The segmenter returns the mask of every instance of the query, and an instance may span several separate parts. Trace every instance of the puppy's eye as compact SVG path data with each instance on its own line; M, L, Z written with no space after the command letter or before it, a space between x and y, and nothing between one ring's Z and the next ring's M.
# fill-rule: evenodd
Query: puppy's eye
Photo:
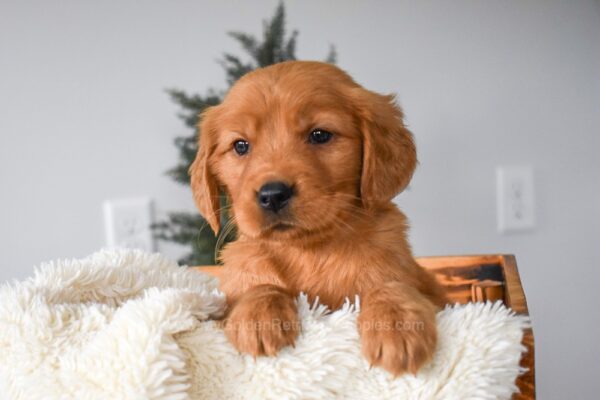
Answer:
M247 153L249 149L249 144L247 141L243 140L236 140L238 141L234 142L233 147L235 151L238 155L243 155Z
M327 142L330 141L333 136L333 134L327 131L320 129L315 129L310 133L309 138L309 142L312 144L322 144Z

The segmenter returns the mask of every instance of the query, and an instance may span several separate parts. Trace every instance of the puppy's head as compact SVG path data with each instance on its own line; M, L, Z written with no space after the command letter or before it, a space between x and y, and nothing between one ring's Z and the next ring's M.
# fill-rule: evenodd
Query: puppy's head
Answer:
M236 83L219 106L209 108L202 114L199 151L190 171L194 197L200 211L216 233L219 229L219 191L223 190L232 200L234 217L240 233L254 238L287 239L302 237L334 228L344 228L341 216L351 216L358 207L372 209L388 202L408 184L415 168L416 156L412 135L403 125L401 110L395 105L393 96L385 96L366 90L357 84L343 71L333 65L317 62L287 62L250 72Z

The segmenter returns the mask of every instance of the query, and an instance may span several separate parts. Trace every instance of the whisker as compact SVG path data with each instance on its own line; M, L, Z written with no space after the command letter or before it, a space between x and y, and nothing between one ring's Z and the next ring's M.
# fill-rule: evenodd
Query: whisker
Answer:
M224 242L229 235L236 227L235 218L232 216L227 222L224 227L220 231L215 245L215 249L214 256L215 260L218 260L218 255L223 246Z

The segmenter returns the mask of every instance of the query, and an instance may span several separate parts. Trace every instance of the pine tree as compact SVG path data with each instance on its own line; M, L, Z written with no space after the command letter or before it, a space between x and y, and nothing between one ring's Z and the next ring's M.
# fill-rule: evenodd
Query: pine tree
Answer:
M247 61L231 53L225 53L220 63L226 73L226 81L230 88L241 77L252 70L285 61L296 59L296 44L298 33L295 29L288 38L285 31L285 9L283 3L280 3L271 19L263 22L263 32L261 41L257 40L254 36L240 32L229 32L228 34L239 43L249 60ZM224 243L233 239L234 232L222 230L216 238L207 223L199 214L181 211L168 213L166 219L158 222L152 227L156 239L190 246L191 251L179 260L180 263L190 265L207 265L216 263L216 250ZM181 109L179 116L187 127L193 131L190 135L177 137L174 142L180 154L180 159L176 166L166 172L170 177L181 184L190 186L189 168L196 155L199 134L198 119L201 112L208 107L220 104L226 92L209 89L206 95L190 94L182 90L172 89L167 91L171 98ZM335 49L332 46L326 61L335 64L336 54ZM227 200L223 196L221 203L226 204Z

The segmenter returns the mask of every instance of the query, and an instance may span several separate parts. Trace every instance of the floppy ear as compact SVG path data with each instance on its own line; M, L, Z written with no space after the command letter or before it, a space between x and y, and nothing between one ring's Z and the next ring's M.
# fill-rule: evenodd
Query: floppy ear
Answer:
M214 140L216 124L216 120L217 107L211 107L202 113L199 128L200 132L199 147L196 157L189 170L193 195L196 205L203 217L207 220L213 231L217 234L220 228L220 195L218 182L212 170L210 158L215 145Z
M416 150L412 134L404 125L402 111L396 103L394 95L381 95L362 88L356 88L358 99L357 103L360 119L360 128L362 136L362 170L360 190L363 205L367 208L371 208L378 204L386 203L403 190L409 183L417 164Z

